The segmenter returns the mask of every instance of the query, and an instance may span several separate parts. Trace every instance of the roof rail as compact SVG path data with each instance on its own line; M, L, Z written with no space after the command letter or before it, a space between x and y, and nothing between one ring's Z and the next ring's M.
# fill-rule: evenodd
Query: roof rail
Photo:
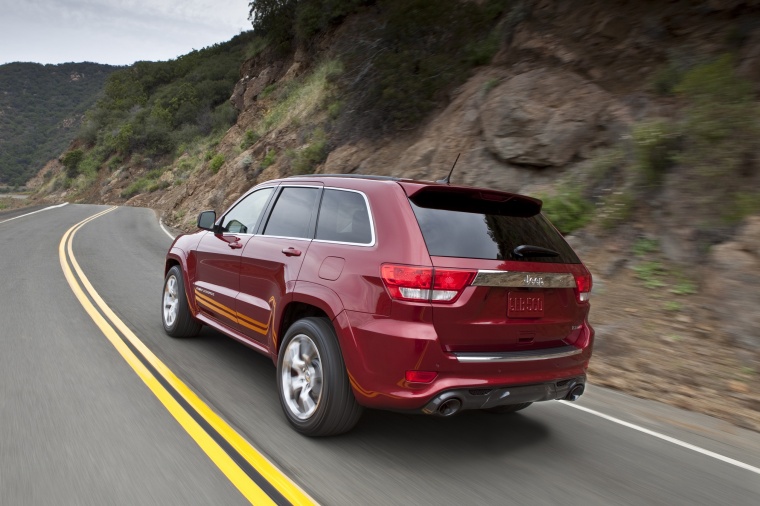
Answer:
M399 181L403 179L398 177L388 176L375 175L353 174L312 174L310 175L293 175L288 177L288 179L293 178L325 177L346 178L367 179L376 180Z

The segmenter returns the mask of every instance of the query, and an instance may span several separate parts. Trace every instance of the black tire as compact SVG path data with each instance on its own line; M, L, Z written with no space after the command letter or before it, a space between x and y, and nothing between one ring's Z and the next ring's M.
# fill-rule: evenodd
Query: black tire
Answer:
M296 321L287 331L280 347L277 364L277 384L280 401L286 417L295 430L305 435L314 437L335 435L347 432L353 428L361 416L362 408L355 400L335 332L329 320L325 318L309 317Z
M486 409L484 411L495 414L504 414L513 413L521 410L526 408L532 404L532 402L528 402L526 403L515 404L509 405L504 405Z
M198 334L202 326L198 321L193 318L190 311L181 270L179 266L175 265L168 272L164 280L162 296L162 321L165 332L171 337L180 338L192 337Z

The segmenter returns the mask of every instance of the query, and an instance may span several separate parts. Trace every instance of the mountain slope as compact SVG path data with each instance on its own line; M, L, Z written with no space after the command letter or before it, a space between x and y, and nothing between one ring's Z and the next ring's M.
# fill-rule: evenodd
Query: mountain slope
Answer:
M107 78L117 67L86 62L54 65L44 65L32 63L13 63L0 65L0 184L22 185L50 159L59 155L76 135L83 113L94 104Z

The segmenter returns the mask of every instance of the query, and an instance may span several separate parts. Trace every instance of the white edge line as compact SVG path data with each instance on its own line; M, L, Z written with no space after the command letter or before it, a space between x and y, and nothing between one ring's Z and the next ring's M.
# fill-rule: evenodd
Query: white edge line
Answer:
M68 201L63 203L58 205L51 206L28 213L11 218L1 221L0 220L0 224L12 221L21 218L35 214L45 211L53 209L60 208L67 205Z
M760 468L745 463L737 460L705 449L677 439L651 430L643 427L602 413L579 405L570 403L566 401L559 401L565 405L580 410L626 427L696 452L760 475Z
M166 234L168 236L173 240L175 239L175 236L170 233L165 227L161 219L159 219L159 224L161 228Z

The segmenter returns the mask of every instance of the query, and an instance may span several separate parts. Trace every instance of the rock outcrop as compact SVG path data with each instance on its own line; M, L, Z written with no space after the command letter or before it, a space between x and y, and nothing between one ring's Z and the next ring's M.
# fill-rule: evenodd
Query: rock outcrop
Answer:
M724 331L741 347L760 357L760 291L760 216L755 216L748 219L739 231L734 240L716 245L710 249L706 288L711 297L713 313Z

